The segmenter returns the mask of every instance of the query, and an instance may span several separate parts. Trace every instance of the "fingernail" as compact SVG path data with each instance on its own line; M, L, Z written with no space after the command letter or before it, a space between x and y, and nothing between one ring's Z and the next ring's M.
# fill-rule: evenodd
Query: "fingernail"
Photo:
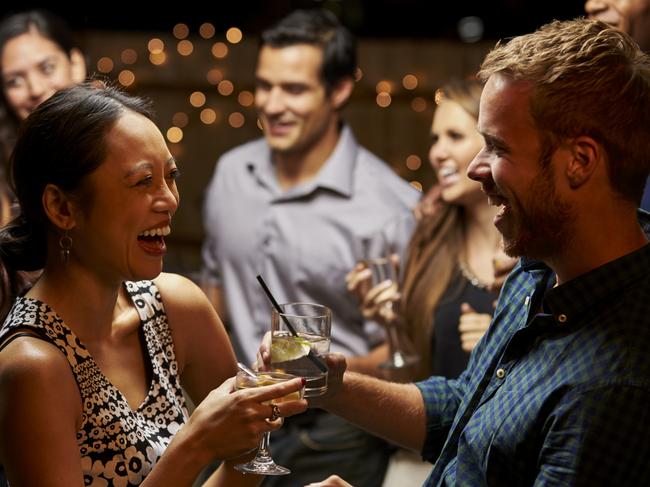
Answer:
M302 385L304 386L306 384L306 380L303 376L303 378L301 378Z

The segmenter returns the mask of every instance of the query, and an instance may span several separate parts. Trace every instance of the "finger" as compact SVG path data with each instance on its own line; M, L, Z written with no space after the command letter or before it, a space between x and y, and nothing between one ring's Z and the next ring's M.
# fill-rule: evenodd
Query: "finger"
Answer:
M349 279L346 279L347 283L347 290L351 291L355 290L362 282L371 280L372 274L370 269L366 268L358 271L353 271L353 272Z
M227 379L220 385L220 386L216 388L216 391L224 393L231 393L235 391L235 383L236 379L235 377L231 377Z
M489 322L481 320L482 321L478 321L463 323L459 324L459 331L461 335L469 333L485 332L489 326Z
M370 289L366 295L363 302L364 306L369 307L374 307L381 303L379 303L377 301L378 296L394 287L393 281L389 280L385 280Z
M245 396L248 399L254 400L256 402L262 402L269 401L273 399L278 399L298 391L304 387L305 379L300 377L287 381L281 382L276 384L244 389L241 391Z
M483 332L488 329L492 318L490 314L486 314L470 313L472 314L463 315L459 323L459 330L461 334L467 332L481 331Z
M341 353L333 352L326 355L325 357L328 368L335 369L343 368L344 370L346 367L346 360L345 356Z
M346 274L345 281L346 279L346 283L356 278L356 275L360 272L365 268L365 264L361 262L358 262L352 270Z
M374 300L375 305L382 306L387 303L392 303L396 302L399 298L399 293L398 295L396 286L393 284L388 286L385 290L378 294Z
M475 313L475 311L468 302L464 302L462 303L461 304L461 314L474 313Z
M468 333L461 337L461 342L464 344L475 344L483 337L484 333L479 332L475 332L473 333Z
M272 341L272 336L271 332L266 332L263 337L262 341L258 350L257 359L258 365L260 370L266 370L270 364L271 356L270 350Z

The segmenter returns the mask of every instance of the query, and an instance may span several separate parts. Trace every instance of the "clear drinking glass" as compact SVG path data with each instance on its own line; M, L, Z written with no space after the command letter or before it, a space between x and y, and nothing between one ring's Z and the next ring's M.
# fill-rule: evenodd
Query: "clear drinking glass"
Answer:
M388 361L380 364L380 368L387 369L401 369L417 363L421 358L417 355L406 351L414 348L410 343L407 343L408 339L404 334L400 334L397 328L398 323L389 323L386 327L387 338L390 352L390 357ZM391 281L392 285L397 286L398 278L395 264L389 255L386 257L382 257L366 259L366 263L371 272L373 287L385 281ZM393 302L389 301L382 305L392 311Z
M269 448L270 432L266 432L263 436L256 454L255 458L246 463L236 465L234 468L240 472L264 475L286 475L292 472L287 468L276 464L272 458ZM255 372L255 377L251 377L247 372L239 371L236 377L236 390L276 384L282 382L288 381L298 376L276 372ZM303 398L303 389L300 390L283 397L271 400L270 404L279 404L286 401L297 400Z
M322 371L315 362L319 360L321 364L325 365L325 355L329 352L331 325L331 310L325 306L309 303L294 302L280 305L281 312L273 308L272 316L271 369L303 377L306 381L304 397L315 397L324 394L327 389L327 371L325 366Z

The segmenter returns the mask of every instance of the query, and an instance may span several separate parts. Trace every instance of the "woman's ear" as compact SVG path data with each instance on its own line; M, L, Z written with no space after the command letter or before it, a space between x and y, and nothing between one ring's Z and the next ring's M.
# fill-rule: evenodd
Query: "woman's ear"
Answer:
M74 48L70 51L71 71L71 78L75 85L82 82L85 80L87 73L86 62L83 54L78 48Z
M52 224L61 229L70 230L76 226L76 221L74 216L76 207L74 202L64 191L54 184L47 184L43 192L42 201L45 213Z

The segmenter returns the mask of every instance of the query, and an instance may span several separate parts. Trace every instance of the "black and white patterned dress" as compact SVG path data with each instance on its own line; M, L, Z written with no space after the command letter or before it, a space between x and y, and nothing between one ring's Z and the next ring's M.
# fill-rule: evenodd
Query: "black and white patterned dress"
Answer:
M124 283L139 313L152 370L152 378L149 390L143 402L136 410L132 410L123 394L105 377L86 348L49 305L31 298L18 298L11 310L0 333L0 341L9 331L18 327L31 329L60 349L69 362L80 391L82 403L82 423L77 435L85 486L98 487L110 486L121 487L135 486L140 484L163 453L175 434L188 418L184 397L179 383L178 370L172 338L160 294L154 283L150 281Z

